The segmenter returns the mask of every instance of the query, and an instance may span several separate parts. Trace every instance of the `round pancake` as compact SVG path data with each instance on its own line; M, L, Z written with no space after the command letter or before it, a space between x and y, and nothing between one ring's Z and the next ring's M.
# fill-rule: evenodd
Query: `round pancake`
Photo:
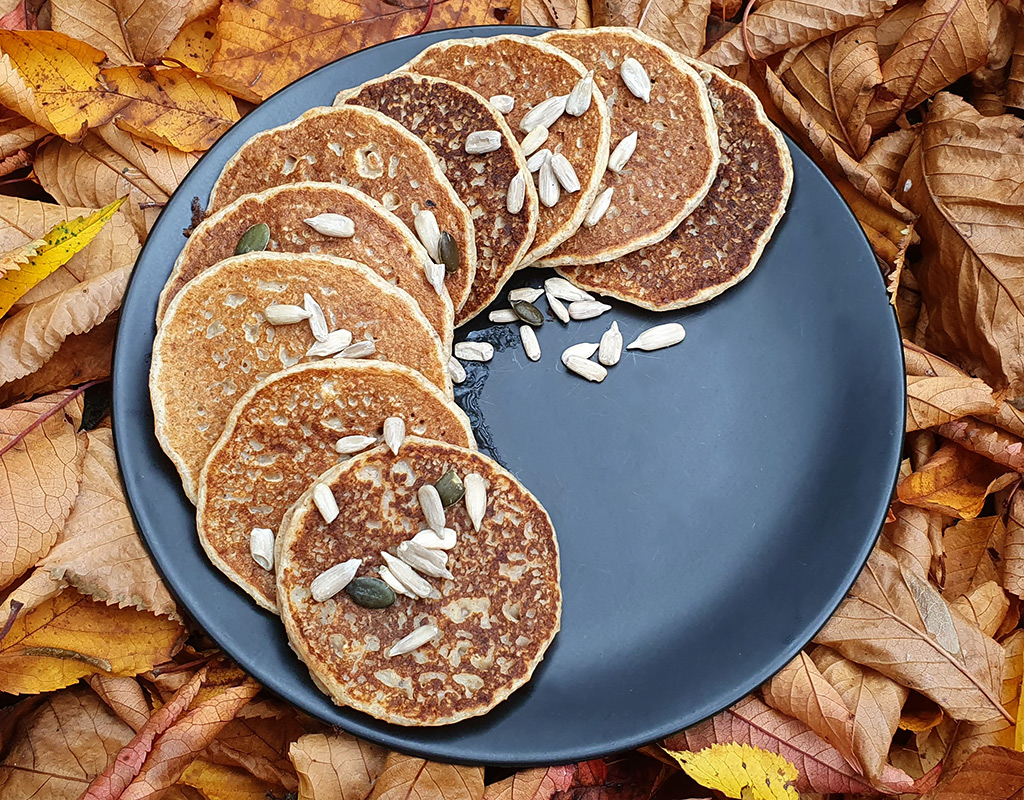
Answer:
M403 366L383 361L331 360L299 364L268 377L247 391L233 408L222 433L206 461L199 480L197 523L200 540L211 561L263 607L276 612L275 575L254 563L249 550L250 531L256 527L278 530L286 510L298 499L318 475L344 458L334 450L338 438L354 434L381 437L384 420L394 415L405 420L407 433L474 449L476 443L464 412L418 373Z
M440 229L454 236L460 255L460 268L444 279L456 311L461 308L469 294L475 272L476 258L475 237L471 214L445 176L434 154L421 140L383 114L357 106L313 108L292 122L250 137L225 166L212 191L208 211L215 211L242 196L282 184L318 180L352 186L375 198L413 230L413 218L417 210L428 209L434 213Z
M212 265L231 256L240 237L252 224L267 223L272 231L268 251L322 254L348 258L367 265L391 283L407 291L417 303L440 338L445 349L451 350L454 313L450 298L437 293L426 278L423 263L430 260L426 251L408 227L371 197L353 188L325 183L304 182L275 187L256 194L244 195L205 219L191 234L176 262L160 298L157 320L159 326L168 304L187 282ZM355 234L348 238L324 236L303 221L322 213L342 214L354 220Z
M718 175L704 202L663 241L602 265L558 268L561 274L580 287L657 311L686 307L707 301L744 279L753 269L785 211L793 180L792 161L783 137L767 117L755 95L747 87L702 62L691 61L709 88L716 117L722 157Z
M469 297L456 316L456 325L463 324L487 307L523 259L534 239L538 216L538 197L532 181L527 181L526 199L520 212L510 215L506 206L508 184L517 173L529 174L525 158L503 116L481 96L464 86L444 79L405 73L396 73L340 93L334 104L353 104L372 108L389 116L421 138L437 157L447 177L472 214L475 228L477 258L476 271ZM464 149L468 133L494 129L502 136L499 148L486 154L470 154Z
M446 368L448 359L435 332L411 297L358 262L321 255L258 252L229 258L198 275L172 300L154 342L150 381L157 439L181 474L186 495L195 503L201 467L221 433L234 404L252 386L273 373L306 359L305 353L315 342L308 322L274 326L266 323L263 311L272 303L303 305L303 293L308 293L322 305L330 329L347 328L356 342L370 335L378 346L372 359L391 361L414 368L451 397L451 385Z
M514 96L515 106L505 118L520 141L526 134L518 126L529 109L550 97L568 94L586 71L581 63L564 52L536 38L512 35L471 38L438 43L428 48L404 67L414 72L446 78L466 85L487 99L500 93ZM572 165L581 184L581 190L572 194L563 192L558 202L550 208L541 205L537 233L532 246L521 265L527 265L550 253L579 228L597 192L607 164L610 129L608 114L602 95L595 85L589 110L578 118L565 114L550 127L550 135L543 147L564 154Z
M632 28L611 27L544 34L544 40L565 50L595 72L595 80L604 95L611 119L611 149L633 132L639 133L636 149L621 172L606 171L600 189L613 188L611 204L603 218L593 227L583 227L541 262L542 267L601 263L662 240L703 200L715 177L720 156L713 114L707 91L699 76L676 53L662 43ZM649 74L652 86L650 102L645 102L631 93L620 75L620 66L627 57L635 58Z
M279 532L277 575L280 610L291 645L305 662L317 683L335 701L396 725L444 725L485 713L528 681L560 626L561 599L557 542L550 518L537 500L507 470L475 451L410 437L396 456L381 446L328 470L318 481L331 487L341 512L336 521L326 525L307 494ZM475 532L461 501L447 510L446 524L458 533L447 564L454 580L428 579L442 597L432 601L401 596L387 609L368 609L355 605L344 592L322 603L310 599L309 584L324 569L350 558L364 559L357 575L375 576L383 561L379 551L393 549L425 526L417 498L417 488L440 478L450 468L462 476L474 471L487 481L487 511L479 533ZM424 623L438 626L439 637L409 654L386 658L386 650Z

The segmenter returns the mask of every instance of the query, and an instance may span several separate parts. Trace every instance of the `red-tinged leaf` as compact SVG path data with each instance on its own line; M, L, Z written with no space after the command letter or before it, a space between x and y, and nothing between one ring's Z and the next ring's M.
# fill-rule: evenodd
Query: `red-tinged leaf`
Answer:
M573 765L551 767L526 770L515 774L503 780L485 787L484 800L549 800L556 792L566 790L571 787L576 770Z
M439 797L448 800L482 800L484 788L482 767L469 767L432 762L393 752L388 755L383 770L374 785L370 800L434 800Z
M984 747L972 754L960 768L942 780L928 800L1006 800L1019 797L1024 790L1024 753L1001 747Z
M86 680L92 688L117 716L128 724L137 732L143 728L151 716L151 708L138 681L132 677L119 677L96 674L87 676Z
M1020 437L1009 433L995 426L969 417L946 423L938 427L939 434L968 450L983 456L999 465L1018 472L1024 471L1024 443Z

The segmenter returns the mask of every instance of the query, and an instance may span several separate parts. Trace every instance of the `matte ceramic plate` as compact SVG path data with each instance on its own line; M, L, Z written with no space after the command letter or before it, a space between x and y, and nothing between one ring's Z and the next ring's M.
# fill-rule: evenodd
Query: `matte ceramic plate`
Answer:
M383 44L326 66L275 95L234 126L196 165L163 211L142 251L123 305L114 363L114 428L120 464L133 514L158 567L184 607L238 663L280 696L329 723L386 746L441 760L516 766L573 761L639 746L710 716L758 686L791 659L827 620L855 578L880 531L897 474L904 422L904 376L898 330L874 256L844 201L810 160L791 144L796 179L788 212L752 276L711 303L658 315L617 302L601 319L563 324L550 320L537 332L544 358L527 362L512 326L471 325L456 336L494 340L499 350L488 365L473 365L458 398L474 423L480 444L538 496L553 517L561 548L564 598L562 629L531 682L486 716L443 728L398 728L334 705L316 689L291 651L277 617L259 609L207 561L195 534L194 513L155 438L147 384L158 294L184 241L193 195L203 202L225 161L254 133L287 122L315 105L330 105L337 91L394 70L427 46L447 38L514 33L537 34L541 29L502 26L434 32ZM565 373L558 354L571 343L596 340L614 318L627 341L649 325L679 320L688 332L682 345L652 353L628 352L601 385ZM513 285L538 285L548 273L527 269Z

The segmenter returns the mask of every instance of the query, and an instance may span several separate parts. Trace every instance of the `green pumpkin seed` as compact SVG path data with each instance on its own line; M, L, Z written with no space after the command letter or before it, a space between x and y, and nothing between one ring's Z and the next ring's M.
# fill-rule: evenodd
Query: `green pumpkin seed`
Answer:
M256 251L261 251L265 250L270 240L271 233L269 226L265 223L258 223L247 229L239 239L235 249L235 255L239 255Z
M544 320L542 312L533 304L525 300L514 300L511 304L513 310L519 319L528 324L534 327L540 327Z
M465 488L461 480L454 470L449 469L434 485L441 499L443 507L448 508L461 500L465 493Z
M356 577L345 587L345 591L357 605L367 608L377 609L391 606L396 600L395 592L382 580L372 577Z
M452 274L456 272L460 265L460 255L454 238L448 231L441 231L438 247L439 258L444 265L447 274Z

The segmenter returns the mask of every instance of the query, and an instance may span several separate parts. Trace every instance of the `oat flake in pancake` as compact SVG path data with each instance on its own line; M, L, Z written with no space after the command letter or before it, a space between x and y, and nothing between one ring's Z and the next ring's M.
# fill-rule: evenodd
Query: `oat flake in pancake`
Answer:
M336 702L394 724L430 726L448 724L485 713L528 681L560 626L561 599L558 548L551 519L536 498L499 464L474 451L410 436L397 456L380 446L330 469L319 479L332 490L342 513L327 525L306 494L286 520L278 536L277 571L280 611L291 645L308 666L316 684ZM417 497L418 488L439 478L450 468L461 476L476 472L486 481L487 507L480 531L475 532L462 501L447 509L446 524L458 533L446 565L454 579L428 578L441 599L415 599L399 595L394 605L379 610L359 607L343 592L324 602L313 601L308 590L313 579L327 567L352 558L363 559L358 576L376 576L384 561L379 551L394 549L426 525ZM389 658L384 655L392 645L422 625L436 625L438 636L410 653Z
M275 574L258 566L249 553L250 531L257 526L277 531L286 512L318 475L344 458L334 450L338 438L357 434L381 438L384 420L393 416L403 419L408 434L444 441L472 449L476 445L465 413L418 373L401 365L378 361L330 359L312 363L303 363L274 374L250 389L232 409L222 434L206 460L199 482L197 524L200 540L210 559L262 607L276 611Z
M437 76L462 83L487 98L501 94L511 95L516 103L505 119L521 142L527 133L519 128L521 120L532 107L554 96L568 95L586 71L581 63L564 52L536 38L513 35L455 40L434 44L404 67L418 73ZM607 109L600 91L595 87L589 109L578 118L564 114L550 126L550 136L542 147L564 154L572 165L581 184L580 191L573 193L562 192L559 201L551 208L541 205L538 229L532 248L521 264L525 266L548 254L577 230L596 194L607 162L610 131Z
M769 121L754 93L712 66L693 60L689 61L708 86L716 118L722 158L716 179L703 203L664 240L606 264L558 268L560 273L580 287L658 311L693 305L709 300L745 278L753 269L785 212L793 181L792 163L787 145L776 127Z
M460 268L444 280L456 310L461 307L470 291L476 264L475 238L471 215L441 170L435 156L420 139L383 114L355 106L336 108L314 108L290 123L253 135L225 165L212 191L208 211L213 212L245 194L258 192L273 186L304 181L321 181L348 185L367 193L396 215L413 231L414 214L423 208L433 211L441 231L450 231L460 252Z
M511 130L502 115L481 96L464 86L444 79L405 73L396 73L340 93L334 104L352 104L372 108L394 119L422 139L438 158L445 174L473 216L476 238L477 266L469 298L456 317L456 325L464 324L489 305L526 255L536 233L538 216L538 199L532 181L528 181L523 209L514 214L508 212L506 203L509 183L518 172L528 176L526 161ZM470 133L491 130L498 134L499 146L490 152L474 154L466 151L466 140Z
M715 177L720 155L715 123L707 89L698 75L672 49L635 29L614 27L548 33L542 38L580 60L586 68L595 70L595 80L606 100L611 118L611 149L635 131L638 135L635 150L620 172L606 171L600 189L612 188L611 204L602 219L592 227L584 226L540 263L544 266L599 264L664 239L703 200ZM624 60L634 57L648 74L651 84L649 103L631 93L619 71Z

